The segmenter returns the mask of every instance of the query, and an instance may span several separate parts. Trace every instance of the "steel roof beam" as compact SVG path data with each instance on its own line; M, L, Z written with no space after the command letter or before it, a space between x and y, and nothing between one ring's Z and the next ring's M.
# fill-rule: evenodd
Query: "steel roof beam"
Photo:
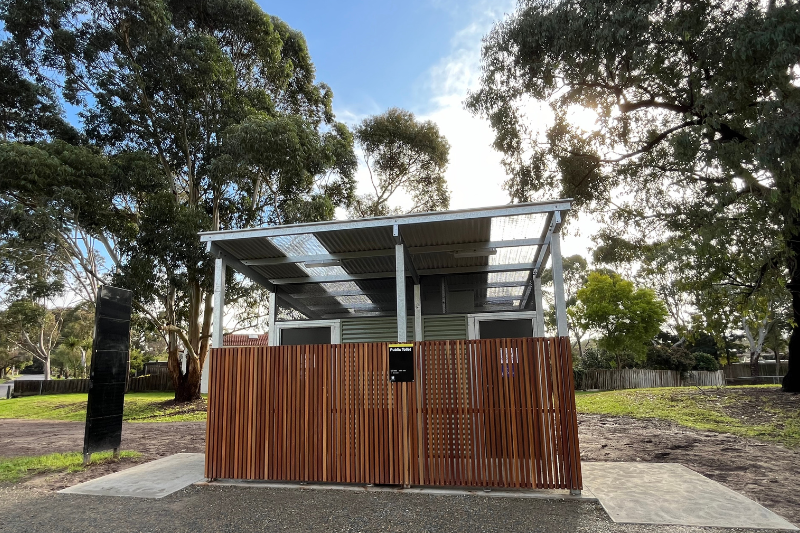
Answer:
M551 241L553 233L559 232L562 224L562 217L560 211L556 211L548 216L545 226L543 230L542 239L544 243L538 250L532 266L533 267L526 283L526 289L520 302L519 309L525 309L529 304L533 290L533 277L541 277L543 271L550 254Z
M346 274L326 276L317 276L286 278L278 278L271 281L276 285L353 281L371 279L394 278L396 273L392 271L384 272L356 274ZM419 276L447 274L480 273L527 271L531 269L530 263L518 263L516 264L469 266L418 270Z
M232 268L268 290L272 292L276 291L275 284L265 277L248 266L243 264L237 259L212 243L211 250L212 255L223 258L226 265ZM287 304L308 317L309 318L318 318L318 314L313 311L301 302L299 302L283 291L280 291L277 296Z
M242 260L243 264L253 266L262 266L288 264L303 263L307 261L338 260L344 260L385 256L394 256L396 250L392 248L364 251L292 256L272 258L266 258ZM514 240L489 241L418 247L406 247L410 256L430 253L453 252L489 248L498 248L532 246L538 246L544 242L540 239L518 239Z
M476 209L470 209L372 218L353 220L321 222L236 230L228 230L200 233L200 242L208 242L263 237L285 236L343 230L388 227L400 225L471 219L490 218L565 211L570 209L571 199L561 199L549 201L507 205Z
M364 296L368 297L372 295L387 294L395 294L395 288L382 288L380 289L368 289L364 290L358 289L335 291L323 292L300 292L290 293L290 296L297 299L320 298L346 296ZM524 280L519 281L499 282L492 282L484 284L459 284L451 285L450 288L456 290L479 290L487 288L518 287L522 287L526 284Z

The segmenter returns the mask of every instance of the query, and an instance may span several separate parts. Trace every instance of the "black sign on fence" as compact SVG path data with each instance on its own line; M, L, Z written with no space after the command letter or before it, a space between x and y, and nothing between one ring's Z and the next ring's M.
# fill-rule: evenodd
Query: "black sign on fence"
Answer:
M96 311L92 359L91 364L83 454L85 463L89 462L91 453L112 449L118 455L121 438L124 397L129 361L130 325L132 293L127 290L103 285L98 292Z
M389 378L391 382L414 382L414 359L413 344L389 344Z

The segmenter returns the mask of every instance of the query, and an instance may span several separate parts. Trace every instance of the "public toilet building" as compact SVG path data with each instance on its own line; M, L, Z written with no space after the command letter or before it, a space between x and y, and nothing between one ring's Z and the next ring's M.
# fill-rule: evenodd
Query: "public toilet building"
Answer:
M215 261L213 349L203 373L203 392L209 393L205 476L213 478L339 483L537 488L581 490L581 479L570 343L567 333L559 232L570 207L570 199L484 208L201 233ZM222 347L226 268L231 268L270 290L269 346ZM541 275L549 260L552 266L557 335L546 338L542 310Z

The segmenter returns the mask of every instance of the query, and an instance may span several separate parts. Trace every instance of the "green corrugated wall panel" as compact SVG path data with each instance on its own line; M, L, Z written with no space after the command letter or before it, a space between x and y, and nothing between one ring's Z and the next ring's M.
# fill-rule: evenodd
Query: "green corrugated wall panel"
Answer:
M341 343L347 343L376 342L397 342L397 321L395 317L377 317L375 318L363 318L341 319ZM407 338L410 343L414 340L414 328L413 315L407 320Z
M341 343L376 342L397 342L396 317L377 317L375 318L354 318L341 320ZM424 340L445 340L468 339L466 315L436 315L423 317L423 324ZM414 340L414 325L413 316L408 317L407 338L409 342Z
M423 316L423 324L424 340L454 340L467 339L468 333L466 315L438 315L434 316Z

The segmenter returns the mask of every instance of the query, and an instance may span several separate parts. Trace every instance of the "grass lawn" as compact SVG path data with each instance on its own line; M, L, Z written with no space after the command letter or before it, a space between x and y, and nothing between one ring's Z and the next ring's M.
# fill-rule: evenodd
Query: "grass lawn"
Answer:
M800 447L800 403L795 395L782 393L777 385L726 387L718 389L713 387L699 389L689 387L622 390L593 393L577 393L576 406L580 413L664 419L691 428L734 434L769 442L776 442L788 447Z
M0 419L14 418L21 419L38 419L64 421L85 421L86 412L87 394L83 393L60 394L23 397L0 401ZM124 420L132 422L157 422L202 421L206 420L205 399L189 404L177 404L173 401L174 393L168 392L145 392L125 394L124 413Z
M60 454L59 453L32 457L19 457L8 459L0 458L0 483L15 483L26 477L38 474L49 473L68 473L81 471L85 469L82 463L83 458L80 452ZM112 452L93 453L91 464L99 464L113 461ZM121 451L120 458L134 458L142 456L138 452L128 451Z

